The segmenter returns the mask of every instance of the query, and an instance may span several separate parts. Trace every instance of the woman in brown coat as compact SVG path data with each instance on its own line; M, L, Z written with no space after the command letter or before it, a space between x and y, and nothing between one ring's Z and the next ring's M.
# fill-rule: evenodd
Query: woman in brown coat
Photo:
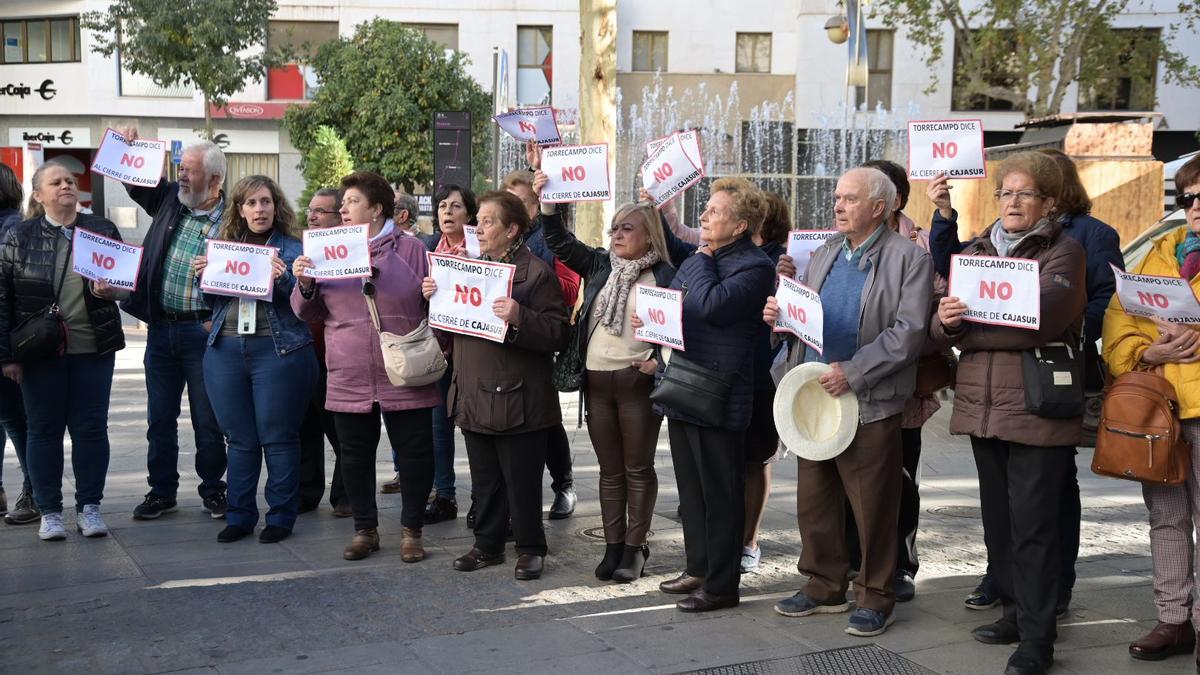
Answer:
M1051 214L1063 181L1060 169L1048 156L1026 152L1008 157L995 172L1000 221L967 245L962 254L1033 259L1039 262L1040 326L1037 330L965 322L966 303L953 296L940 300L937 319L931 323L932 338L961 349L950 433L970 435L978 472L985 537L998 579L1005 614L999 621L974 629L973 637L989 644L1021 643L1008 662L1006 673L1044 673L1052 663L1059 567L1059 496L1081 432L1082 417L1052 419L1027 411L1021 352L1053 343L1066 343L1078 356L1086 297L1084 249L1073 239L1062 234L1062 226ZM952 218L948 192L934 200L944 216Z
M552 382L553 354L567 346L568 314L555 271L531 253L523 241L531 223L522 201L507 192L490 192L480 196L477 217L481 259L516 265L510 297L496 299L492 311L510 324L503 343L455 333L454 338L455 368L447 406L456 424L463 432L469 460L476 514L474 548L453 562L458 571L472 571L504 562L504 549L510 517L519 557L514 573L518 580L539 579L547 548L541 524L541 486L549 430L562 423L557 394ZM427 300L438 288L432 277L422 283Z

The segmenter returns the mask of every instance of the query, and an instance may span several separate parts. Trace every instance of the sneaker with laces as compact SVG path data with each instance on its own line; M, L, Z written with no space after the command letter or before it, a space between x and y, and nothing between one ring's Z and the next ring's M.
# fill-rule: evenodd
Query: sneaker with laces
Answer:
M857 607L852 613L844 632L848 634L861 637L870 637L882 634L894 621L894 612L885 615L881 612L864 607Z
M761 547L756 547L752 548L748 547L743 547L740 563L740 570L742 574L749 573L758 569L761 562Z
M209 514L214 519L221 519L225 518L227 510L227 504L226 493L222 491L202 499L202 511Z
M101 516L99 505L95 504L86 504L77 514L77 530L85 537L103 537L108 535L108 528Z
M791 617L803 617L815 614L830 613L841 613L849 610L849 602L830 604L822 604L801 591L786 599L777 602L774 606L774 610L781 615Z
M148 520L155 519L166 513L171 513L177 511L177 503L175 499L162 497L152 492L146 495L143 503L134 508L133 514L133 518L139 520Z
M49 513L43 515L41 519L41 524L38 535L42 541L65 540L67 535L63 522L62 513Z
M5 523L12 525L18 525L31 523L37 521L41 516L40 512L37 508L30 493L23 491L18 498L13 509L4 516Z

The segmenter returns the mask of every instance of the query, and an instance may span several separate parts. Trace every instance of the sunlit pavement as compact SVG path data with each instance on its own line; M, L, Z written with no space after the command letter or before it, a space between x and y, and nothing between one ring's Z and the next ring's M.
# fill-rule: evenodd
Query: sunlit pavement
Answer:
M948 406L925 426L922 477L921 565L915 601L897 606L897 621L884 635L866 641L843 633L847 614L791 619L773 613L771 604L795 591L802 579L795 570L800 543L794 520L796 464L790 457L778 462L762 535L763 565L759 572L743 576L741 606L705 615L682 615L656 585L683 570L682 532L675 518L677 498L664 424L657 455L660 489L646 578L626 586L598 582L591 573L603 552L596 487L597 467L585 429L575 429L576 397L562 397L574 448L579 507L571 519L545 522L551 551L542 580L514 581L512 548L505 564L472 573L455 572L450 563L472 544L464 522L469 490L467 461L460 438L457 462L461 518L425 528L426 561L413 565L400 562L400 495L380 495L382 550L361 562L345 562L340 554L352 535L352 522L333 518L328 504L300 518L291 539L267 546L250 537L231 545L215 542L223 523L201 512L186 410L181 417L180 510L152 522L132 521L130 514L145 492L145 395L141 362L143 336L130 331L130 346L119 355L110 418L112 457L103 507L112 535L88 541L74 533L70 473L63 484L69 535L67 542L40 542L36 525L0 527L0 672L130 673L145 672L295 673L308 672L556 672L585 673L676 672L874 643L928 669L944 673L1001 672L1013 647L981 645L969 637L970 628L999 618L999 609L975 613L961 604L985 568L974 466L966 439L947 435ZM1055 673L1181 672L1192 667L1188 656L1157 663L1131 661L1126 646L1155 624L1146 518L1138 484L1092 476L1089 450L1078 455L1084 519L1076 589L1070 615L1059 626ZM4 465L11 505L20 481L15 457L9 450ZM385 435L378 457L379 483L392 476ZM544 502L553 500L546 480Z

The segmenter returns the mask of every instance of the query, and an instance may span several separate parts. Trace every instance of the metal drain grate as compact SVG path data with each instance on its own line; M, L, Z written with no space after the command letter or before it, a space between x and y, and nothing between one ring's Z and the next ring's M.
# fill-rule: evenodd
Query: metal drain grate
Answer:
M764 660L691 671L695 675L834 675L838 674L857 675L863 674L882 675L933 675L934 671L929 670L877 645L834 649L792 657Z

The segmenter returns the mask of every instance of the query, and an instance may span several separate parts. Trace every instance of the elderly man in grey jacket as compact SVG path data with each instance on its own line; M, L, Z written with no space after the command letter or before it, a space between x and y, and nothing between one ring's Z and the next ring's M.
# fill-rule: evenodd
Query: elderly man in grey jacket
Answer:
M774 606L785 617L846 612L849 564L844 530L846 498L851 504L862 541L862 569L857 580L857 604L845 632L862 637L882 634L893 620L895 555L901 478L901 412L915 389L916 364L925 340L933 281L931 257L908 239L892 231L885 223L896 202L896 189L886 175L874 168L853 168L837 182L834 210L836 234L814 253L806 269L804 283L820 293L823 309L823 354L792 340L788 368L809 360L830 363L831 369L819 382L832 397L853 392L859 403L859 426L850 447L833 459L819 462L799 459L797 513L803 548L799 569L811 579L798 593ZM774 296L764 308L764 321L773 327L780 311ZM780 260L780 272L787 275L792 261Z

